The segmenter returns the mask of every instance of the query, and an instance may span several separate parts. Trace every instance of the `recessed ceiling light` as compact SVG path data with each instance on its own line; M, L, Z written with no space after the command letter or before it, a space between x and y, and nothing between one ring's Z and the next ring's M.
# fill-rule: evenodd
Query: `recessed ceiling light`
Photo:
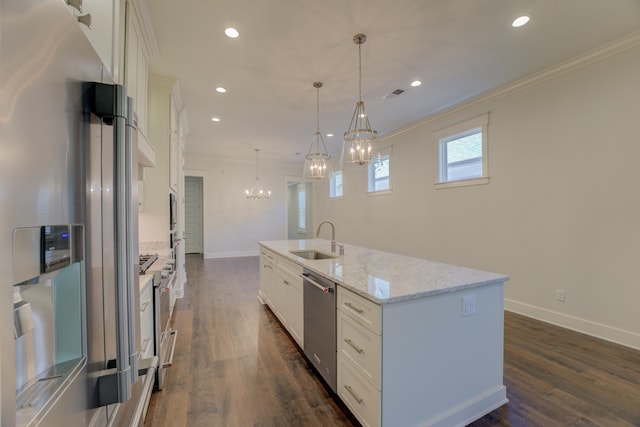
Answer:
M421 81L417 80L414 81L409 84L413 87L417 87L421 85L422 83Z
M226 93L227 90L223 87L217 87L216 90L217 92L222 93Z
M220 122L221 119L218 117L212 117L211 120L213 122Z
M517 28L521 27L528 23L531 17L524 15L515 19L512 23L512 27Z
M331 133L329 133L325 135L328 137L332 137L335 135Z
M239 36L239 32L234 28L230 27L225 29L225 35L229 37L230 38L236 38Z

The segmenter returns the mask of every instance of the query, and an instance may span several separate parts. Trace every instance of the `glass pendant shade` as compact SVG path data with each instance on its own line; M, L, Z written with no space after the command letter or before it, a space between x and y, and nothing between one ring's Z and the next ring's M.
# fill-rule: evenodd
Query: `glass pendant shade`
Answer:
M332 168L329 161L330 157L325 144L321 133L319 129L319 89L324 85L320 82L314 82L313 85L317 90L317 101L316 105L317 116L317 128L312 141L311 145L305 158L305 162L303 172L303 178L308 179L306 178L320 179L328 177L332 173Z
M271 195L271 190L265 190L260 180L258 172L258 154L260 150L256 148L256 173L255 182L252 188L245 190L245 197L251 199L269 199Z
M358 45L359 59L359 100L356 105L348 130L344 133L342 154L341 154L340 166L349 164L362 165L368 164L375 157L372 144L377 139L377 131L372 129L369 120L362 97L362 76L361 46L366 40L366 35L362 34L358 34L354 36L353 41Z

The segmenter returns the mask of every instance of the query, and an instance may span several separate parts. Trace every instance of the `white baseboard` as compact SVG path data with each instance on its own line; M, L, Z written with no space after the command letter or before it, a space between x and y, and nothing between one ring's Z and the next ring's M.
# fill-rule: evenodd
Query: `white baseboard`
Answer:
M204 256L205 259L223 258L244 257L259 256L259 250L252 250L250 251L242 251L226 252L222 252L206 253Z
M509 311L549 323L572 330L629 347L640 350L640 334L620 329L583 319L534 306L511 300L505 298L505 310Z

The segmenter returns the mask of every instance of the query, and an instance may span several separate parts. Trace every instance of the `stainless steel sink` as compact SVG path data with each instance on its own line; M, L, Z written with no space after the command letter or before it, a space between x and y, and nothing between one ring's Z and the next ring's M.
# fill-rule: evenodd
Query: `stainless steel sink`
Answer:
M338 255L335 255L315 250L300 250L296 251L288 251L292 254L299 257L309 260L331 259L338 258Z

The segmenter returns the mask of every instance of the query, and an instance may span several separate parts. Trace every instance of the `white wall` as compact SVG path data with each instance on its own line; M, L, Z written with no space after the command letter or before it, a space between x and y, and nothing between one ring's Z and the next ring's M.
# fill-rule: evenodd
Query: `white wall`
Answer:
M635 46L564 73L537 79L515 89L489 95L439 116L426 119L418 126L385 140L382 145L393 145L392 194L384 196L366 196L366 167L344 171L344 197L338 201L328 199L328 182L321 183L318 192L318 217L334 221L338 241L506 274L511 278L505 288L506 308L640 349L640 278L635 263L640 261L640 139L638 129L640 118L640 47ZM437 153L431 132L489 111L489 185L435 190L433 183L437 176ZM555 301L556 289L565 289L565 303Z
M203 176L204 257L210 258L258 255L259 251L257 241L286 239L286 176L299 176L302 172L302 164L271 163L260 160L260 179L265 187L272 190L272 198L265 200L245 199L244 190L251 187L255 181L255 161L238 161L187 155L185 162L185 175Z

